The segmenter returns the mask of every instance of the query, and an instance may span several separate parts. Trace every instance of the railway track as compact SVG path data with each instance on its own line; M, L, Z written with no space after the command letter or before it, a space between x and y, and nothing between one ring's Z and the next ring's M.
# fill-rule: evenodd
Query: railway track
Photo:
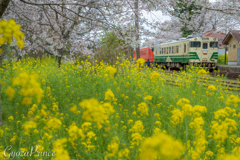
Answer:
M215 73L210 73L211 77L207 76L208 77L198 76L194 76L189 74L190 77L197 80L197 85L200 86L207 87L210 85L214 85L214 86L218 85L217 88L221 90L224 90L236 92L240 93L240 82L235 80L238 78L239 78L240 73L237 73L221 72L222 71ZM179 82L178 75L179 74L173 74L174 73L173 71L167 71L164 73L168 74L172 74L168 79L166 81L167 84L177 86L182 86L186 87L190 84L188 84L181 80ZM219 75L218 77L226 76L229 79L225 80L217 78L215 77L218 75Z
M215 76L220 75L222 77L227 77L227 79L234 79L235 80L240 78L240 72L233 72L222 71L218 72L213 72L209 73L210 75Z
M234 80L238 80L236 79L240 80L240 72L232 72L222 71L218 72L214 71L216 72L210 72L209 75L211 75L213 77L223 77L221 78L226 77L228 79ZM181 71L169 70L171 71L166 71L166 73L180 72Z

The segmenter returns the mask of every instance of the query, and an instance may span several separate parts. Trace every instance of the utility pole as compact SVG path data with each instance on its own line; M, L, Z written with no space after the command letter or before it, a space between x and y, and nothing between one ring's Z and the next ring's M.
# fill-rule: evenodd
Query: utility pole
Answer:
M227 47L225 45L225 66L226 64L226 53Z
M139 17L137 16L139 16L138 12L139 14L138 9L138 0L135 0L135 4L134 2L135 8L135 21L136 35L136 41L139 41ZM140 46L137 42L136 52L136 56L138 60L140 57Z

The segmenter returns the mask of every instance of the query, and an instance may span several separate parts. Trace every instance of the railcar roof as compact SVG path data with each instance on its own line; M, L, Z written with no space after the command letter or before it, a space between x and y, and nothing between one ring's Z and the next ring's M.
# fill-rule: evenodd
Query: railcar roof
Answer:
M199 41L200 40L201 41L205 39L203 38L208 38L210 40L214 40L214 38L212 37L192 37L194 38L184 39L174 40L170 42L166 42L159 44L158 44L154 46L158 46L162 45L175 43L179 42L190 41ZM215 41L218 41L216 38Z

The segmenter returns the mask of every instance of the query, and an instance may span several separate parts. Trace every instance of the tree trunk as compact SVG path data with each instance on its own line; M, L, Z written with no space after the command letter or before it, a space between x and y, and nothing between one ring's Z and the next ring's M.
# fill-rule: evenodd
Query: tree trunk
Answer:
M135 4L134 2L135 8L135 20L136 34L136 41L139 41L139 19L138 4L138 0L135 0ZM140 47L138 43L137 44L136 51L136 56L138 60L140 57Z
M61 66L61 61L62 57L60 56L58 56L58 61L59 69Z
M17 60L18 63L22 58L20 55L18 55Z
M40 62L42 62L43 56L43 52L40 52L40 56L39 54L40 58Z
M2 18L2 16L4 13L8 5L11 0L0 0L0 18Z
M58 57L58 63L60 69L61 66L61 61L63 56L64 50L65 49L60 49L58 50L59 54L57 57Z

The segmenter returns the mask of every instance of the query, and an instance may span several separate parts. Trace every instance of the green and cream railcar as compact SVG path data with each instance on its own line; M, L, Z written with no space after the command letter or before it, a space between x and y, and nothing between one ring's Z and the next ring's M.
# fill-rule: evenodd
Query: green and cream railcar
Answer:
M194 65L196 64L205 66L211 68L216 66L218 55L218 41L216 38L208 37L195 37L197 38L184 39L186 38L179 39L181 40L167 42L157 45L154 46L154 63L159 65L161 66L165 66L169 68L177 68L184 67L184 69L187 64L190 65Z

